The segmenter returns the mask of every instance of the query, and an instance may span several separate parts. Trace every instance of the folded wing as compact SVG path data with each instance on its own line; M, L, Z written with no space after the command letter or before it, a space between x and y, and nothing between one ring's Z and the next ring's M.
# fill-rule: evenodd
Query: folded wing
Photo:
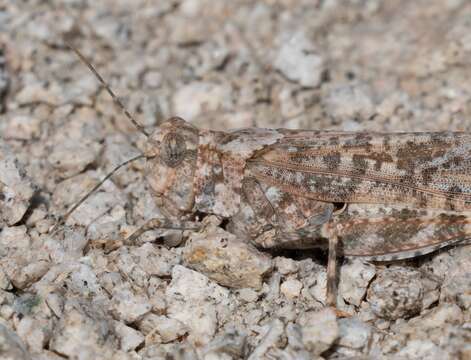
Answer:
M431 208L460 211L471 209L471 134L459 132L412 133L358 133L338 132L292 131L283 130L286 135L275 144L267 146L252 157L247 164L247 172L260 181L279 186L284 191L327 202L368 203L390 203L407 204L421 208Z

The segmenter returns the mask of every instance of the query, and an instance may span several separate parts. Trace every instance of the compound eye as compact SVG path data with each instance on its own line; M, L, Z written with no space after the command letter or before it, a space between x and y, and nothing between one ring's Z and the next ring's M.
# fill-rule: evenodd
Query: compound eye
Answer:
M184 159L186 151L186 146L185 139L180 135L176 133L167 133L163 139L161 147L161 158L164 163L168 166L172 168L177 167Z

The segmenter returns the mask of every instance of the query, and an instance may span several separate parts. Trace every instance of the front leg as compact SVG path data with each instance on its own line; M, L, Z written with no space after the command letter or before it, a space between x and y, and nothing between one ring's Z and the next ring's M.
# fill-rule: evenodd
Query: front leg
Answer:
M171 230L179 230L183 231L188 230L194 230L196 231L201 229L201 224L196 222L186 221L169 220L169 219L154 218L149 220L143 225L136 230L131 236L124 240L123 245L135 245L138 238L144 233L148 231L156 229Z
M333 204L318 201L287 193L274 186L268 186L258 182L254 177L243 180L242 188L241 205L238 213L232 217L228 228L232 233L251 240L257 247L266 248L301 249L306 248L327 247L326 239L322 234L322 226L331 220L334 210Z

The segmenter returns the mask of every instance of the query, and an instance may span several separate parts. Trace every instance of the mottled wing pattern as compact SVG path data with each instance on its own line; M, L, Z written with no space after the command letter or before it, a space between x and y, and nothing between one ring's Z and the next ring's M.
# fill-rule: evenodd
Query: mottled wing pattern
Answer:
M458 132L410 133L359 133L337 132L299 131L280 130L286 135L275 144L266 147L247 162L247 171L261 182L278 186L284 191L327 202L408 204L420 208L430 208L460 211L471 209L471 134Z
M332 219L331 223L326 226L333 228L342 241L342 254L346 256L359 257L366 257L371 260L386 261L415 257L429 253L443 247L469 239L471 232L471 218L470 213L459 213L448 211L425 209L410 209L404 206L390 206L357 204L348 206L346 211Z

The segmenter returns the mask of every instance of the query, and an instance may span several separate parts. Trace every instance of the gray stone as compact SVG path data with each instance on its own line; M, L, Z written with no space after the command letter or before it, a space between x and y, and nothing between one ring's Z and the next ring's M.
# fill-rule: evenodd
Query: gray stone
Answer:
M439 297L435 290L439 285L435 282L422 278L422 274L415 270L396 267L383 270L371 285L368 291L367 299L371 306L372 311L378 316L390 320L406 317L411 317L420 313L422 309L434 302ZM426 296L432 292L433 299L431 302Z
M281 45L274 59L274 67L289 79L297 82L301 85L307 87L317 87L321 82L323 74L325 70L325 65L324 60L316 46L309 38L305 32L301 30L296 32L282 34Z
M120 322L116 321L115 323L115 330L120 340L120 349L126 352L134 350L144 342L144 336L138 331Z
M188 328L181 322L179 320L162 315L158 315L151 313L145 315L141 321L139 321L139 329L146 335L148 339L152 338L154 340L151 342L164 343L168 343L174 341L179 338L184 336L188 333Z
M339 337L336 343L340 346L345 348L349 350L361 350L365 348L369 343L372 337L372 330L371 326L363 322L356 318L352 317L353 318L338 319L339 333Z
M227 86L206 82L193 82L179 89L175 94L173 100L173 105L175 110L175 114L185 119L189 120L194 119L200 115L206 113L224 110L229 110L231 105L232 99L231 88Z
M146 295L142 293L137 293L131 289L129 285L122 285L124 286L119 286L113 289L112 307L111 309L115 316L127 324L130 324L141 319L146 314L152 310L152 306Z
M281 293L283 293L288 299L292 299L296 298L300 295L303 285L301 281L294 279L288 279L281 284L280 289Z
M18 161L10 148L0 139L0 227L3 227L5 224L10 226L15 224L20 221L26 212L30 205L30 201L34 193L34 188L23 167Z
M318 312L307 312L300 316L298 320L300 327L301 325L302 340L307 350L309 350L311 354L319 355L330 348L339 336L339 329L335 312L330 308L326 308Z
M325 90L326 94L323 96L322 101L328 114L337 120L345 121L352 119L369 119L374 115L375 109L373 101L368 89L366 86L340 85L339 86L331 87Z
M15 332L2 323L0 323L0 358L3 360L30 360L30 355L26 349L20 338L15 334Z
M339 287L338 288L339 296L343 297L345 301L356 306L359 306L365 296L369 284L375 275L376 271L374 266L357 259L346 264L341 267Z
M111 358L118 347L118 339L114 334L112 321L108 318L97 308L88 303L80 303L69 300L65 305L64 315L59 321L53 332L49 345L49 349L65 356L73 358L80 354L80 359L105 358Z
M285 327L282 321L278 319L275 319L267 326L265 334L255 349L253 350L247 360L254 360L264 358L269 358L272 351L278 348L282 342L284 334Z
M252 245L240 240L234 235L216 226L209 225L202 233L193 233L186 244L183 254L183 260L190 267L202 273L222 285L235 288L242 288L251 287L257 289L261 289L263 278L272 268L271 258L266 254L259 251Z
M222 322L231 312L234 304L228 290L216 284L203 275L177 264L173 269L172 276L172 280L167 289L166 294L168 300L167 317L175 319L186 325L189 330L189 339L192 343L205 344L210 342L216 331L219 322Z

